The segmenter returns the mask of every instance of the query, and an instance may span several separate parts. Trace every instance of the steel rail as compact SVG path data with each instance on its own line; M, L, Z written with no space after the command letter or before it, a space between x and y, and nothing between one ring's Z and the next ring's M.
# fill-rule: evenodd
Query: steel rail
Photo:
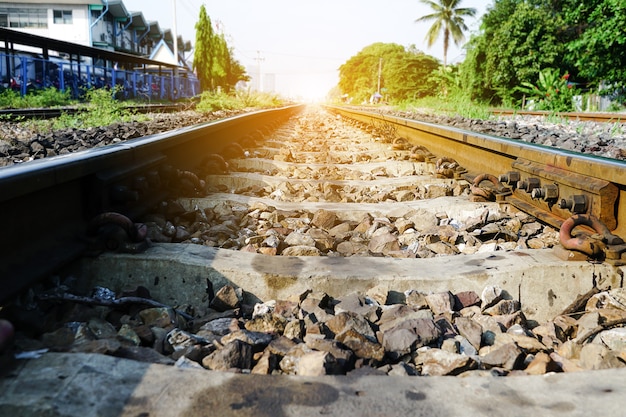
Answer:
M490 174L502 180L510 192L501 194L501 199L556 227L560 227L563 222L574 214L591 214L599 218L612 232L621 236L626 236L626 209L620 209L619 203L626 200L626 162L586 155L474 132L395 116L334 106L326 106L328 110L347 118L373 126L381 131L392 131L399 137L403 137L413 144L424 146L438 158L452 158L469 172L464 176L471 180L481 174Z
M162 186L166 180L164 172L189 170L200 164L207 155L218 153L228 145L261 128L285 120L301 110L303 106L289 106L283 108L259 111L132 140L117 144L61 156L53 157L7 167L0 168L0 210L4 223L4 237L0 245L0 304L39 280L51 274L60 267L93 249L94 239L90 226L96 218L104 213L116 213L116 217L136 218L151 206L167 197L168 189Z
M489 111L496 116L513 116L517 115L524 116L554 117L581 121L590 121L604 123L622 123L626 121L626 113L596 112L559 112L541 111L502 109L494 108Z

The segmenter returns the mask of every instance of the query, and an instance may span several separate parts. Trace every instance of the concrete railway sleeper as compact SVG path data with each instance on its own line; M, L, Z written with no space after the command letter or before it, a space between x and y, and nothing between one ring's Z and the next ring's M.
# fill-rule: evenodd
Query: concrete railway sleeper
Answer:
M351 119L312 106L262 130L232 128L239 145L214 146L199 153L199 145L186 165L183 152L151 153L130 176L109 168L90 183L109 194L91 205L109 209L94 215L86 230L101 244L87 246L100 255L71 262L8 301L0 312L14 326L0 320L0 342L15 333L13 346L5 346L0 383L0 408L21 415L205 415L207 410L220 415L361 415L403 414L438 416L536 413L582 415L602 410L610 415L626 405L622 381L626 371L626 306L619 225L610 228L591 214L575 215L560 228L524 212L509 199L523 187L511 172L503 176L516 180L514 185L494 173L474 174L474 167L407 137L396 141L403 128L360 130ZM572 232L576 226L591 226L597 235L586 238ZM138 210L134 204L150 201ZM454 395L454 403L442 399Z

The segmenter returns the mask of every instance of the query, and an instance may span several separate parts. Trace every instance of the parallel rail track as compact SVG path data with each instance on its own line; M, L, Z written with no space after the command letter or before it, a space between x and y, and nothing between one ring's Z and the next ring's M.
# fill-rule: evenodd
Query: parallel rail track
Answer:
M294 106L276 110L270 110L127 142L74 155L37 161L0 170L1 211L10 222L1 250L0 275L3 279L3 302L40 278L85 252L90 246L89 222L100 213L115 212L134 219L150 206L166 196L155 183L164 164L184 171L199 164L204 154L215 153L252 130L288 117L299 111L302 107ZM330 111L380 129L391 131L415 145L422 145L432 153L433 163L437 160L453 160L463 168L453 174L472 180L482 173L502 177L505 186L496 192L497 198L513 205L556 227L576 213L594 214L616 235L626 236L626 210L620 209L620 202L626 201L626 165L622 162L571 153L417 121L330 106ZM125 192L137 187L137 181L143 183L140 198L135 191L132 198L123 197Z
M277 110L270 110L135 140L70 156L41 160L0 170L0 211L9 222L1 250L0 275L4 289L1 301L5 301L33 282L85 252L89 246L89 222L100 213L115 212L134 219L147 207L165 196L158 186L159 172L165 164L185 171L199 164L204 154L217 153L228 144L253 130L289 117L300 110L299 105ZM556 227L576 213L594 214L616 235L626 236L626 212L619 204L626 200L626 166L623 162L586 156L411 120L330 106L331 111L364 124L392 131L412 144L425 146L434 156L433 162L450 158L464 168L454 174L472 180L482 173L503 177L505 187L498 190L498 197ZM140 197L135 190L131 198L123 197L125 192L137 187L136 182L141 182Z
M130 249L143 250L143 224L133 222L171 205L184 217L212 217L211 227L244 226L252 233L237 236L255 239L268 237L250 222L256 212L264 228L321 230L300 226L313 219L312 210L371 215L372 229L404 219L399 211L415 212L416 223L428 215L419 210L433 203L431 216L452 222L455 214L448 215L451 204L470 208L468 218L505 214L507 221L519 218L507 210L512 204L553 224L566 224L573 215L594 215L617 233L623 232L623 217L619 206L624 194L624 163L560 152L451 128L336 107L326 109L342 117L336 130L328 115L310 120L301 105L243 115L78 153L0 169L0 212L7 218L5 239L0 247L0 304L12 307L10 298L41 279L42 285L32 291L34 299L47 304L64 295L66 279L42 280L59 268L90 252L117 248L123 243ZM164 408L169 414L186 408L185 400L194 401L193 416L211 407L223 415L240 415L243 403L247 411L280 414L281 407L297 406L284 415L317 414L367 415L385 409L400 415L423 409L432 414L449 406L440 400L441 392L455 393L457 414L473 409L497 408L506 416L524 406L510 398L533 398L528 408L555 416L569 400L574 410L623 409L622 371L569 374L507 378L467 375L461 379L431 377L426 385L419 378L391 378L384 386L365 373L316 380L302 375L277 377L210 372L190 372L95 354L46 353L41 360L27 361L14 377L0 380L4 390L0 402L16 409L86 409L105 415L157 414ZM141 254L111 253L74 263L69 269L78 273L77 292L102 285L104 290L136 289L168 303L182 313L181 306L203 306L213 297L213 285L241 289L248 309L259 300L282 300L302 294L337 296L364 291L396 296L408 292L451 294L500 288L522 303L531 321L579 310L599 289L623 287L624 267L594 262L565 262L551 250L511 250L424 259L347 256L276 256L220 248L197 240L198 245L161 241ZM468 201L465 191L435 202L400 199L400 192L435 184L468 187L464 179L474 183L477 198L488 189L501 204ZM234 172L222 176L209 171L204 184L191 171L205 165L207 156L228 155L233 142L248 143L253 138L266 139L264 146L250 149L259 158L232 158ZM322 192L301 210L303 196L287 190L304 185L332 192L333 183L364 189L362 202L334 203ZM113 233L99 234L111 218L124 228L124 243ZM283 187L287 199L276 198L274 211L265 209L274 204L270 196ZM238 323L252 313L229 310ZM502 175L503 184L498 181L482 188L488 177ZM315 403L294 404L293 398L315 398ZM374 134L368 135L347 125L349 120ZM589 389L585 402L579 406L576 396ZM284 120L304 116L275 130ZM87 299L87 303L107 301L99 296ZM384 196L366 204L373 192ZM438 175L455 179L430 177L434 167ZM571 297L587 293L568 306ZM295 175L311 169L311 177ZM353 137L355 147L342 145ZM358 175L347 174L354 164ZM541 230L551 229L531 220ZM438 316L447 321L448 310ZM549 398L537 402L541 392ZM33 384L24 394L22 385ZM421 368L421 375L434 375ZM176 327L186 328L193 320Z
M0 302L4 302L34 282L89 250L94 238L91 233L91 222L101 213L116 212L135 220L148 207L167 197L167 191L161 187L165 166L179 170L188 170L199 164L208 153L218 153L232 142L266 125L279 123L300 111L304 106L292 106L281 109L263 111L118 144L73 155L41 160L0 170L0 212L9 220L0 250L0 275L4 289ZM496 197L521 209L556 227L575 214L591 214L598 218L613 234L626 236L626 210L619 208L626 197L626 165L622 162L565 152L417 121L336 107L327 107L330 111L380 129L388 129L412 143L429 149L433 163L452 159L464 170L455 169L455 174L473 181L480 173L503 177L504 187L496 187ZM622 251L619 247L615 256L619 259Z

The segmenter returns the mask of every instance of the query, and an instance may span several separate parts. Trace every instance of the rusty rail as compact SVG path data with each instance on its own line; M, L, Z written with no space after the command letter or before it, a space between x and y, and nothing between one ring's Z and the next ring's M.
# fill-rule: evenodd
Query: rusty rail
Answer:
M614 233L622 236L626 236L626 209L620 209L619 204L626 200L626 162L549 148L542 146L414 120L359 110L328 106L328 110L367 125L379 126L384 125L412 144L425 147L438 158L449 158L455 160L468 171L465 176L471 183L479 174L490 174L498 178L511 191L501 200L533 215L558 229L565 220L576 214L587 214L595 216Z

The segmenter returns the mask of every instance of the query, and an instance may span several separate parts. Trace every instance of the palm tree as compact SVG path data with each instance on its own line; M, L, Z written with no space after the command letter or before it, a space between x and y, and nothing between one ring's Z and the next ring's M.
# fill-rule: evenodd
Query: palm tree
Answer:
M426 35L426 39L430 48L439 38L439 34L443 31L444 63L445 68L447 65L447 53L449 45L449 39L451 34L454 41L457 46L465 39L463 32L468 30L463 18L467 16L472 17L476 15L476 9L472 8L460 8L458 7L462 0L439 0L435 1L427 0L421 0L419 1L431 7L434 13L423 16L415 20L416 23L421 22L434 21L433 25L431 26Z

